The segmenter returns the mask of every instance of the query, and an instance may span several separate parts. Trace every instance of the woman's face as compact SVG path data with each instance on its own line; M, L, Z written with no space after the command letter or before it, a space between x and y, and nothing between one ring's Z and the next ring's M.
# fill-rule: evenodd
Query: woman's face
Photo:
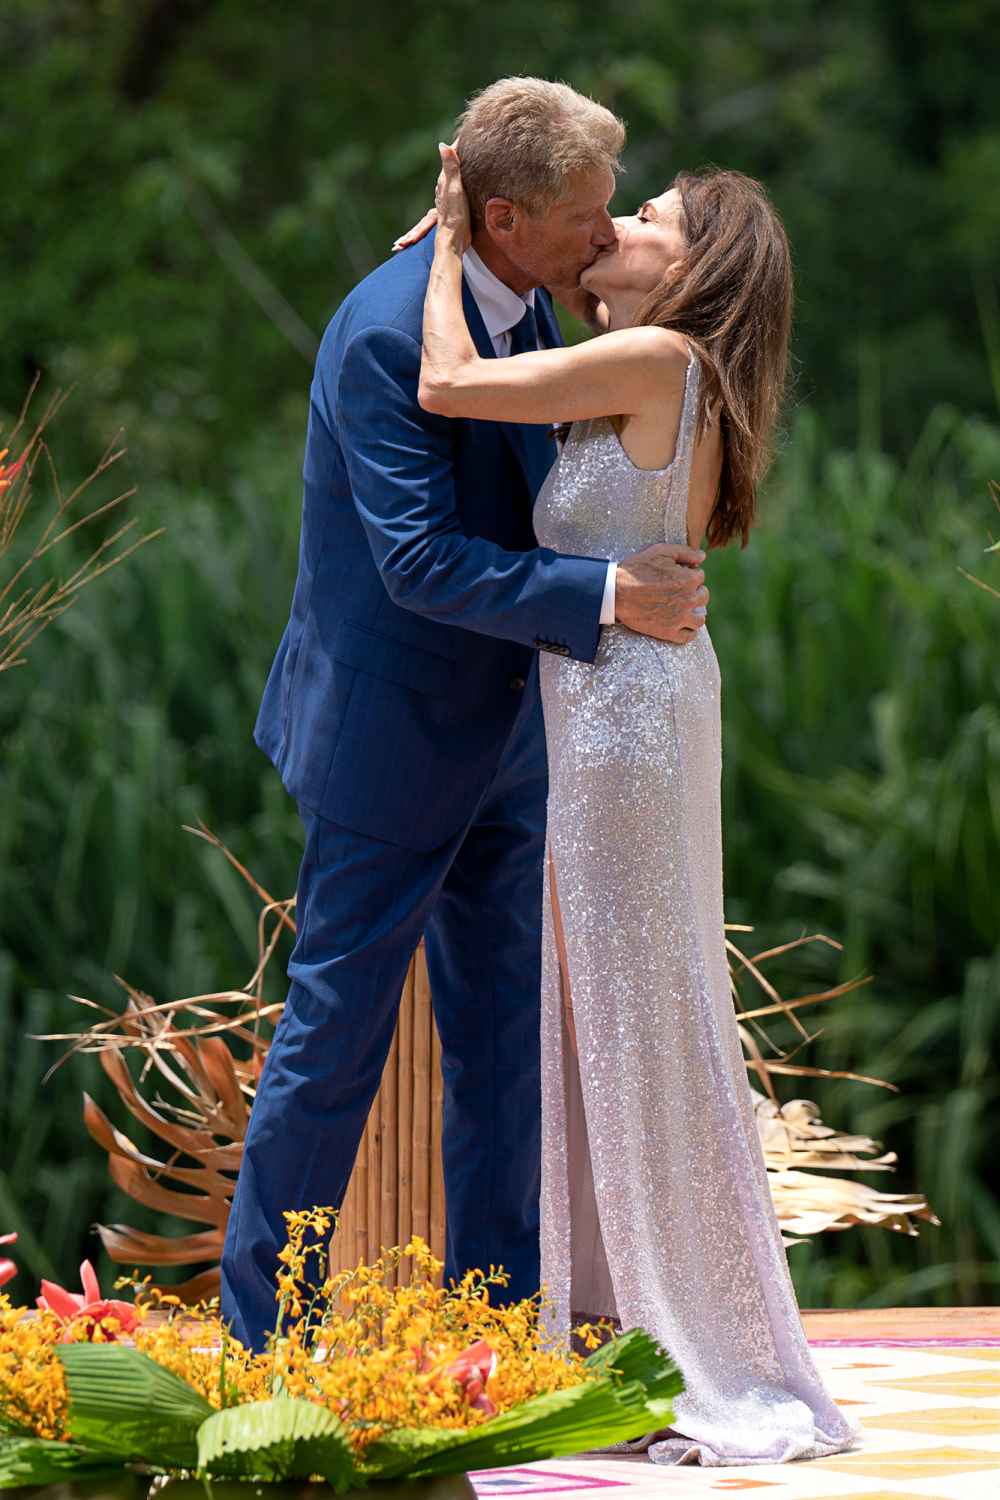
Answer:
M657 197L646 201L634 215L613 218L617 242L601 254L582 274L579 282L586 290L603 299L628 294L644 296L658 286L670 269L683 261L686 249L682 203L679 191L674 187Z

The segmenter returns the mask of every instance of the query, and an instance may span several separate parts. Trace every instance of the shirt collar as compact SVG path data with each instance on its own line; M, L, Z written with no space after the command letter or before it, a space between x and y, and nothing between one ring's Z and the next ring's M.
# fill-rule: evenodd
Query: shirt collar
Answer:
M532 288L523 298L498 278L471 246L463 254L463 271L490 338L495 339L508 332L519 323L527 307L535 308L535 292Z

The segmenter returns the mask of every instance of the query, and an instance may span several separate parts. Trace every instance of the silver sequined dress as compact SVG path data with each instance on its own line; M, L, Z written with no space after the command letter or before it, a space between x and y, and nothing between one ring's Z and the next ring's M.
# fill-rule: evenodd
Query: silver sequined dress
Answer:
M720 794L720 676L707 628L685 647L661 643L616 626L606 627L593 665L542 653L540 667L550 773L548 836L564 927L580 1065L564 1025L550 900L546 899L543 960L541 1277L554 1303L553 1333L567 1332L572 1313L616 1315L624 1328L641 1325L667 1347L685 1374L686 1390L676 1401L675 1436L646 1443L654 1462L717 1465L778 1462L832 1453L854 1445L858 1430L826 1392L807 1346L767 1181L729 985L724 945ZM534 528L540 543L566 553L620 558L656 541L686 542L686 512L700 366L691 356L674 461L656 472L634 467L608 418L576 423L537 500Z

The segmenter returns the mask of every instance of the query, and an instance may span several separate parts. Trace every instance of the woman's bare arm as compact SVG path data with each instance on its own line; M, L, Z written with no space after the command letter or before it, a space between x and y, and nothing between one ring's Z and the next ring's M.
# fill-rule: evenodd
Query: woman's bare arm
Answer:
M461 307L460 288L452 300L443 277L436 281L432 275L425 312L423 354L418 399L422 408L445 416L528 423L575 421L597 416L637 416L681 393L688 356L680 342L666 330L653 328L627 329L568 348L537 351L498 360L480 358L470 340ZM447 326L448 320L459 320L465 335ZM438 310L445 299L454 310L450 315ZM435 306L429 319L426 307Z

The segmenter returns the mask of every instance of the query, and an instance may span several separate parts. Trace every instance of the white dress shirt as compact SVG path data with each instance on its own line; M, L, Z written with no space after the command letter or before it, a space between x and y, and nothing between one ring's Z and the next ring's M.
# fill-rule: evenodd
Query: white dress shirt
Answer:
M535 293L533 288L523 297L515 292L498 278L486 265L471 246L463 255L463 272L498 357L506 357L510 351L512 329L519 323L527 307L535 308ZM601 626L615 623L615 590L617 563L610 560L605 583L600 616Z

